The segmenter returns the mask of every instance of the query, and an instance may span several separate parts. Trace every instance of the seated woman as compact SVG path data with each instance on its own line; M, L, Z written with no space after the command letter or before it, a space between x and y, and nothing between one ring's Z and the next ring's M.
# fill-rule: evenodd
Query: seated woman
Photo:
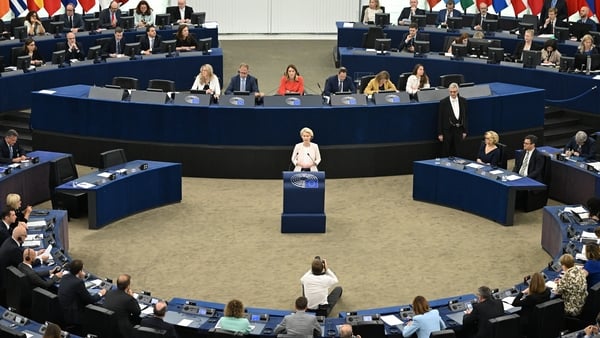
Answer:
M557 49L557 44L555 39L548 39L544 44L544 46L541 52L542 65L556 65L560 63L561 53Z
M29 11L25 18L24 25L26 27L27 33L30 36L40 35L44 35L46 32L40 20L36 11Z
M556 281L557 287L555 293L560 295L564 302L564 310L566 315L573 316L578 316L581 312L588 294L586 276L582 269L576 268L573 256L569 254L563 254L559 259L564 275Z
M462 34L454 39L450 45L447 51L447 53L453 54L452 53L452 45L459 44L468 44L469 34L467 33L462 33Z
M513 53L513 59L516 61L522 61L522 50L539 50L540 48L538 44L533 41L534 33L534 29L527 29L524 34L524 39L518 42Z
M145 27L150 26L154 24L154 19L153 10L149 4L146 0L141 0L136 7L134 13L134 19L136 27Z
M15 210L15 212L17 219L15 226L20 222L28 222L29 217L32 211L32 208L29 204L26 208L22 208L22 203L20 195L15 193L9 193L6 198L6 206L10 208Z
M420 89L425 88L430 88L429 78L425 72L423 65L417 64L414 68L412 73L407 80L406 87L406 91L409 95L414 96Z
M501 161L501 156L500 149L496 146L499 141L499 135L494 131L489 131L485 132L484 137L484 141L481 145L477 157L477 163L488 164L492 166L499 166Z
M442 330L447 327L440 317L438 310L430 308L427 300L422 296L416 296L413 301L412 305L415 316L407 323L402 332L402 337L409 337L416 333L418 338L426 338L430 337L431 332Z
M587 259L586 263L584 264L583 271L586 276L587 283L588 289L600 282L600 248L597 244L593 243L591 244L585 244L585 255Z
M191 33L190 35L189 29L187 25L180 25L176 34L176 51L189 51L197 49L198 43Z
M220 85L218 77L214 74L212 66L209 64L205 64L200 67L200 73L196 77L195 81L191 89L194 90L205 90L207 94L211 94L216 100L220 95Z
M219 320L220 328L225 330L247 334L251 331L250 323L244 314L244 307L241 301L234 299L229 302L226 306L224 312L224 316Z
M303 78L299 73L295 65L291 64L287 66L287 67L280 81L280 84L277 93L280 95L293 94L304 95L304 82Z
M526 333L527 328L530 316L536 305L544 302L550 299L551 294L550 289L546 287L544 279L541 273L537 272L532 274L529 283L529 287L524 290L519 292L511 304L517 307L521 307L521 309L518 313L520 317L520 321L523 333Z
M581 54L588 55L598 54L598 50L597 49L593 42L594 42L593 37L589 34L587 34L582 37L580 44L577 49L577 54Z
M370 95L374 93L378 93L380 91L398 91L394 84L390 80L390 74L386 71L380 71L373 79L369 81L364 91L364 94Z
M369 6L365 8L363 15L363 22L364 24L373 23L375 22L375 14L378 13L383 13L383 11L380 6L379 1L380 0L370 0L369 2Z
M31 57L31 65L38 66L42 66L44 62L41 55L38 50L34 40L31 38L27 38L25 41L23 48L20 53L19 56L27 56L27 55Z

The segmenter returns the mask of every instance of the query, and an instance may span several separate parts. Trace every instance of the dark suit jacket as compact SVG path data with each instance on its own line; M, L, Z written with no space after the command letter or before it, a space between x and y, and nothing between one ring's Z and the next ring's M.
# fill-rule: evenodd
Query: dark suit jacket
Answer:
M423 41L425 40L421 38L422 34L421 36L417 31L417 33L414 38L406 42L406 38L408 37L409 33L405 33L402 38L398 48L401 52L403 50L408 51L408 49L410 46L414 46L414 42L417 40L419 41Z
M334 75L326 79L325 88L323 94L328 96L333 93L340 92L338 76ZM343 90L345 92L349 91L356 94L356 88L352 79L350 76L346 76L346 77L342 84Z
M141 311L139 305L136 299L135 299L124 291L117 289L113 289L106 294L103 305L106 308L115 312L115 315L119 329L122 338L133 337L133 326L140 322L139 317Z
M4 272L8 266L12 266L17 267L22 260L23 253L22 249L18 243L11 237L4 241L0 247L0 271ZM0 273L0 288L4 288L4 273Z
M12 158L9 158L10 153L8 144L6 142L4 138L3 137L0 141L0 163L8 163L8 164L12 163ZM25 154L25 153L20 145L21 144L17 141L13 146L13 158L15 158Z
M550 289L546 288L542 294L530 294L526 297L522 299L523 294L520 292L515 298L512 304L514 306L521 307L521 309L518 313L521 318L521 322L522 326L526 326L529 320L531 314L536 305L544 302L550 300Z
M467 103L465 98L458 96L459 102L459 108L460 112L458 121L455 117L450 101L450 96L440 100L439 106L438 119L438 135L443 135L449 132L451 128L458 126L462 134L463 133L467 133L468 128L467 117Z
M555 7L557 10L557 17L558 21L562 21L568 17L567 5L565 0L557 0ZM552 7L551 4L551 0L545 0L539 17L541 22L543 23L548 16L548 9Z
M84 54L82 45L78 42L76 42L76 44L77 48L72 50L73 51L70 50L68 44L65 44L65 50L66 52L65 56L65 60L77 59L78 60L83 61L85 58L85 54Z
M241 80L239 75L234 75L231 79L228 86L225 91L225 94L233 94L234 91L245 91L253 93L259 92L258 83L257 79L251 75L247 75L246 80L246 86L245 90L241 90L240 87L241 83L240 82Z
M58 292L59 303L62 310L65 322L68 325L81 325L81 315L86 305L95 303L101 299L100 294L91 295L85 287L84 281L80 279L76 276L71 274L67 274L62 277L59 287Z
M481 13L478 13L474 16L471 27L473 28L481 24ZM496 20L499 18L495 15L490 13L487 13L486 16L486 20ZM482 28L484 28L483 26Z
M111 28L111 15L110 8L105 8L100 12L99 17L99 23L100 27L105 28ZM117 26L121 26L121 11L118 9L115 13L117 22Z
M166 322L161 318L153 316L149 316L142 319L140 325L143 326L166 331L165 337L170 338L177 338L177 334L172 324Z
M193 11L192 7L188 6L185 7L185 17L181 19L179 8L176 6L171 6L173 7L168 7L167 11L171 18L171 22L175 24L178 20L185 19L191 19L191 14L192 16Z
M513 53L513 56L514 60L520 60L521 58L525 42L524 40L520 40L517 44ZM531 50L541 50L543 46L542 46L538 43L534 41L533 40Z
M439 11L438 16L436 20L436 26L446 21L446 17L447 9L443 9ZM452 13L453 13L453 17L459 17L462 15L461 12L455 9L454 9Z
M66 14L61 15L60 20L64 22L63 31L63 32L67 32L71 31L72 28L78 28L79 32L84 30L84 21L81 14L75 13L73 16L73 26L71 26L69 22L68 17ZM110 18L109 16L109 20L110 22Z
M39 287L46 289L48 289L54 285L58 281L58 277L49 278L45 280L43 277L49 277L49 271L37 271L37 272L27 265L22 262L18 264L18 269L28 276L31 282L32 288Z
M593 20L588 18L585 23L586 24L592 26L591 31L597 31L597 25ZM578 22L576 23L582 23L584 22L580 19L576 21Z
M103 54L112 54L116 53L117 48L116 47L116 39L114 38L113 37L110 41L103 46ZM120 41L120 54L123 54L124 52L126 42L124 38L123 37Z
M544 159L542 154L536 149L534 149L530 157L528 167L527 177L534 179L540 182L544 183L543 176ZM515 158L515 166L513 170L514 172L518 173L523 163L524 157L527 152L523 151Z
M489 319L504 315L503 306L501 300L489 299L480 303L473 304L473 311L469 314L465 314L463 318L463 326L466 331L476 330L475 338L485 338L490 337Z
M148 36L146 35L145 35L140 38L139 43L140 41L140 49L141 51L145 51L149 49L150 47L150 41ZM160 36L160 35L157 34L154 38L154 43L152 47L153 54L154 53L159 53L163 52L160 49L160 44L162 40Z
M404 19L408 19L410 17L411 9L410 7L405 7L401 12L400 16L399 16L397 21L399 25ZM417 8L415 12L416 15L426 15L426 14L425 10Z
M1 221L0 219L0 245L7 239L11 237L10 223L8 226L7 226L2 219Z
M596 149L595 140L589 137L588 137L585 143L581 147L580 155L579 156L584 158L587 160L591 160L595 159L596 155ZM577 151L578 146L574 137L570 139L570 140L565 147L565 150L573 150Z
M553 28L551 24L548 24L545 29L542 21L539 32L541 34L553 34ZM557 19L555 23L556 27L568 27L568 24L565 22L561 21Z

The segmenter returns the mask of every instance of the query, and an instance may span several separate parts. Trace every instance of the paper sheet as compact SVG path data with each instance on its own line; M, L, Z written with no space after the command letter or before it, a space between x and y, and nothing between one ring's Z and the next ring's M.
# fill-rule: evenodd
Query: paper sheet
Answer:
M518 175L513 174L508 176L507 175L507 180L510 181L514 181L519 179L522 178L522 177Z
M48 94L53 94L57 92L53 90L42 89L44 90L41 90L37 93Z
M401 325L404 323L395 315L385 315L380 317L383 322L391 326Z
M87 189L92 188L96 185L86 182L81 182L77 184L77 187Z
M485 166L482 166L484 165L478 163L473 162L468 164L465 166L470 167L475 169L479 169Z
M177 325L182 326L188 327L189 325L193 323L193 320L189 319L184 319L180 320L177 324Z
M502 174L505 172L502 170L493 170L489 172L491 173L489 174L498 175Z
M108 178L113 174L109 172L103 172L98 174L97 175L97 176L105 178Z

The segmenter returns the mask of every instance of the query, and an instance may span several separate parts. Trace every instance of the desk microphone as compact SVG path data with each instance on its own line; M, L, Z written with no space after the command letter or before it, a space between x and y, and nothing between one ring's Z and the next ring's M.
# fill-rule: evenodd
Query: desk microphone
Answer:
M316 166L316 163L314 159L313 160L309 153L307 153L307 156L312 160L310 161L314 161L313 162Z

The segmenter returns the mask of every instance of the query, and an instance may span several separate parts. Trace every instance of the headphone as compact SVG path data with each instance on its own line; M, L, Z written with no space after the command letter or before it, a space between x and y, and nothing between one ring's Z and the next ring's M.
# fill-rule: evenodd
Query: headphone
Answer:
M27 262L31 262L32 260L31 256L29 255L30 251L31 250L27 249L26 249L25 253L26 251L25 261Z

